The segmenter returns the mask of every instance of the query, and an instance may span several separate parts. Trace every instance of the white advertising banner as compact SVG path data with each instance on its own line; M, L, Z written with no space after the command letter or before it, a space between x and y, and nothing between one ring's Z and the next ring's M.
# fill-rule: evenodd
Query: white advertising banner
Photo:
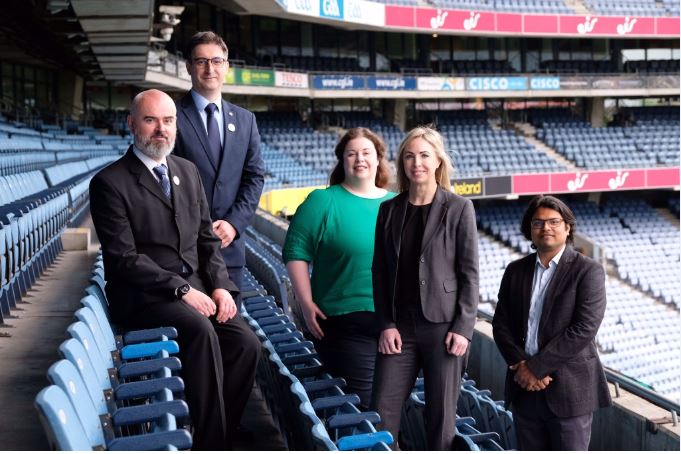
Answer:
M279 71L275 71L275 86L279 87L298 88L309 88L308 75L305 73L299 73Z

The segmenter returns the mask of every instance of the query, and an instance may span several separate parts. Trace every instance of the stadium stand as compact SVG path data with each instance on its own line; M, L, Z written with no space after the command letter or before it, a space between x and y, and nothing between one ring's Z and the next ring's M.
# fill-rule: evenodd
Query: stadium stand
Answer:
M660 165L679 166L679 122L678 110L674 113L673 109L659 108L643 108L631 111L635 116L635 123L630 126L610 126L606 128L596 128L572 115L567 109L535 109L528 111L531 122L538 127L537 137L581 168L591 169L606 168L656 167Z
M561 171L565 170L564 166L560 164L540 150L531 145L513 131L492 128L487 119L484 111L460 110L462 111L437 111L427 112L427 119L435 123L442 134L456 167L456 176L463 178L490 174L495 175L527 172L532 173L536 172Z
M597 339L604 364L631 376L677 402L681 396L681 384L678 379L680 370L677 363L668 359L667 355L678 355L679 333L678 295L681 293L678 280L670 277L681 272L678 254L678 230L661 217L658 212L641 200L612 197L599 208L594 202L569 202L578 220L578 232L585 234L605 247L607 257L614 267L616 276L608 276L606 289L608 301L605 318ZM497 204L480 207L477 211L479 227L497 240L524 254L531 252L529 243L517 229L525 207L522 203ZM488 310L497 301L493 289L498 289L503 271L499 273L497 267L513 259L508 255L496 265L488 265L481 252L481 270L489 269L490 276L481 281L481 300L490 302L481 306L481 310ZM481 235L481 251L489 250L488 241ZM660 352L652 359L652 351ZM490 293L483 293L486 288L490 289ZM625 361L629 366L621 367Z

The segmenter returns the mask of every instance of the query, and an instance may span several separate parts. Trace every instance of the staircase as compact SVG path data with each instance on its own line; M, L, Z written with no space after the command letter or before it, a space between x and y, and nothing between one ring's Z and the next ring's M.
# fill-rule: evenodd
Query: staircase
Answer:
M589 15L593 13L584 5L583 0L564 0L565 5L569 8L575 11L576 15Z
M527 143L542 151L561 165L565 166L567 171L575 171L579 170L573 162L568 160L562 155L557 152L546 144L536 138L536 128L529 123L523 123L517 122L512 124L514 130L524 138Z
M668 210L670 209L662 208L656 208L656 210L660 215L677 229L680 229L680 220L673 213Z

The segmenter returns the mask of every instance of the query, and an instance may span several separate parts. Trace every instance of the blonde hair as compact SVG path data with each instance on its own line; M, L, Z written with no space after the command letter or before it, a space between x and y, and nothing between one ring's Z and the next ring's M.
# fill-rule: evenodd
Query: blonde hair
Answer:
M445 151L444 140L440 133L428 126L419 126L409 131L399 146L398 156L396 160L397 176L397 183L399 192L403 192L408 191L411 181L407 178L403 162L404 154L408 145L415 139L420 138L424 140L434 148L435 154L440 160L442 164L435 170L435 177L437 184L448 191L451 190L450 176L454 171L453 165L449 154Z

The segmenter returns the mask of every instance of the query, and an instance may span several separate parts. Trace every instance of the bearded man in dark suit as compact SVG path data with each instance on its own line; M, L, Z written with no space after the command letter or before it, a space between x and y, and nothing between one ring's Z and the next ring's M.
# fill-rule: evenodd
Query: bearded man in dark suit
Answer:
M171 155L176 135L176 108L171 98L159 90L149 90L136 95L127 122L134 136L134 143L123 157L98 173L90 183L91 214L102 248L107 283L106 292L112 320L127 328L147 328L161 326L174 326L178 332L179 355L183 365L181 373L186 385L186 396L194 429L193 450L224 450L230 448L233 432L238 424L253 385L260 346L258 340L238 313L234 300L239 290L230 279L220 252L220 240L214 235L208 207L197 168L191 162Z

